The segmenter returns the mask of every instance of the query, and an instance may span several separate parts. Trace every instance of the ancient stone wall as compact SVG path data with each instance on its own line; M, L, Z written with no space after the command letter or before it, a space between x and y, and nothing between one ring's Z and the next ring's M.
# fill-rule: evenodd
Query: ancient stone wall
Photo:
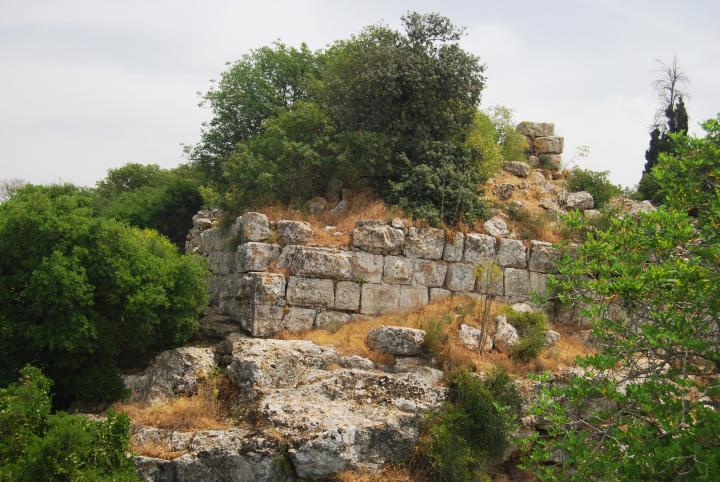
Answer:
M358 222L352 234L352 247L334 248L306 245L313 235L308 223L296 221L269 222L263 214L249 212L238 218L230 228L223 231L214 220L218 212L202 212L194 217L194 226L188 238L186 250L208 257L212 275L209 287L212 308L219 314L231 317L251 335L265 338L281 330L298 330L344 323L358 316L373 316L396 310L415 308L437 298L458 294L474 296L495 295L501 302L527 302L533 293L544 294L548 278L558 254L550 243L503 238L477 233L447 235L444 230L429 228L406 228L397 223L370 221Z

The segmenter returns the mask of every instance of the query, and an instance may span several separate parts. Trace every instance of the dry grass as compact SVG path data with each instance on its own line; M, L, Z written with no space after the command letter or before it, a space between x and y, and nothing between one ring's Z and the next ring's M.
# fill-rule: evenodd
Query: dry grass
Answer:
M391 467L387 467L379 472L372 473L356 471L346 471L339 474L334 478L338 482L420 482L426 480L419 476L411 473L407 468Z
M506 353L494 350L482 353L468 349L459 339L458 328L463 323L479 328L482 315L482 305L469 298L456 296L435 301L414 311L396 312L373 318L359 319L343 325L335 330L317 329L300 332L282 332L277 336L284 339L299 339L308 340L321 345L334 347L341 353L366 357L378 363L388 363L392 361L387 355L372 351L366 344L367 333L376 327L390 325L426 329L430 323L439 321L441 325L441 350L435 355L447 370L461 367L480 372L486 372L497 366L503 366L511 373L522 375L529 372L547 369L553 370L565 366L572 366L576 356L590 353L583 343L566 330L560 330L562 337L556 346L546 351L534 362L524 363L510 359ZM491 316L500 312L502 305L493 305L490 310ZM490 322L490 334L494 329L494 323Z
M137 425L182 431L206 430L226 428L231 424L225 414L221 403L218 399L218 388L216 380L208 380L200 384L196 395L173 398L152 404L129 403L125 404L115 404L112 409L127 413L131 420Z
M331 205L323 212L315 215L311 215L303 211L289 207L281 206L271 206L258 210L267 215L269 220L273 221L282 220L293 220L306 221L310 223L315 233L315 237L310 243L311 245L330 246L347 246L350 242L350 235L357 221L362 220L376 220L387 221L397 217L403 219L408 227L410 222L400 208L387 206L381 199L369 192L362 191L352 195L349 200L349 208L346 212L339 214L331 213ZM326 231L325 226L333 226L336 228ZM335 231L343 234L340 236L334 236Z
M173 450L165 441L155 441L147 440L141 443L131 439L131 448L133 453L138 455L166 460L171 460L181 456L188 452L184 450Z

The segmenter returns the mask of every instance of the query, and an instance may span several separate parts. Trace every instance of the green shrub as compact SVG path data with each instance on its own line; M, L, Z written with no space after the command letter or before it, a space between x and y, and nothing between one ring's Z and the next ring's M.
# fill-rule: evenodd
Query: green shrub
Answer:
M104 421L93 421L84 417L61 412L50 414L51 399L49 394L51 383L37 368L27 366L20 371L21 381L0 389L0 479L18 481L131 481L138 480L129 453L129 441L130 423L126 415L110 413Z
M523 207L513 204L509 204L506 209L509 218L518 223L518 234L520 239L543 239L547 232L548 226L557 219L557 215L551 211L544 211L538 214L534 214Z
M429 416L417 451L417 465L432 480L453 482L458 481L489 480L487 469L494 463L500 459L507 446L509 432L514 424L514 414L519 408L519 395L514 385L505 372L501 371L491 373L485 380L464 370L458 370L451 375L447 400L442 407Z
M175 246L153 231L130 228L115 220L98 217L94 214L92 198L70 188L44 188L29 185L0 206L0 315L0 383L8 383L23 365L31 363L41 366L56 383L56 402L62 406L76 399L94 401L113 399L123 394L124 388L116 367L137 364L154 352L176 346L187 340L196 329L199 315L207 304L207 270L201 258L179 255Z
M511 347L510 352L510 357L526 362L535 359L543 349L545 345L545 333L547 329L547 317L543 312L537 311L519 313L509 309L506 313L509 322L518 332L519 338L519 342Z
M452 319L451 315L447 315L440 319L431 319L426 322L423 328L426 333L423 342L423 351L428 354L438 359L443 359L443 352L448 348L448 336L444 329Z
M611 183L608 179L608 171L595 171L576 168L573 168L567 180L567 187L571 192L586 191L592 195L595 203L595 208L603 208L612 197L622 194L623 190L619 187Z

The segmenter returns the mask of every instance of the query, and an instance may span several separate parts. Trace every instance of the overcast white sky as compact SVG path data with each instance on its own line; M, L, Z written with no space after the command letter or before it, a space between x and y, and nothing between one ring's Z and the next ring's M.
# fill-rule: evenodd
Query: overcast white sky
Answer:
M18 177L39 183L66 181L92 186L108 169L129 162L154 162L169 168L183 161L180 143L194 143L207 113L197 106L197 92L205 89L229 61L252 49L279 39L291 44L307 43L317 49L381 20L394 26L407 10L438 11L469 31L462 44L486 62L488 80L481 106L504 104L515 110L515 120L553 121L566 140L566 158L570 158L578 145L590 145L591 154L580 166L611 171L612 180L629 186L639 181L656 103L651 84L654 57L669 61L675 53L691 80L688 105L691 127L720 111L720 1L561 0L529 1L334 1L312 0L275 1L29 0L0 0L0 179Z

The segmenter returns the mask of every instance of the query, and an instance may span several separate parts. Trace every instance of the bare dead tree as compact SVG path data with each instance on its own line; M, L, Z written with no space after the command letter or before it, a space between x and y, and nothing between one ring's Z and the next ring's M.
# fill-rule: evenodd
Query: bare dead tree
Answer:
M17 178L10 178L8 179L0 180L0 202L4 202L16 191L27 184L27 181Z
M655 126L663 132L668 128L665 122L666 115L668 108L674 109L681 98L688 99L688 94L686 88L689 82L689 79L686 74L679 66L677 60L677 56L674 56L671 63L667 64L658 59L654 59L659 66L651 72L658 76L652 85L660 100L659 107L655 116Z

